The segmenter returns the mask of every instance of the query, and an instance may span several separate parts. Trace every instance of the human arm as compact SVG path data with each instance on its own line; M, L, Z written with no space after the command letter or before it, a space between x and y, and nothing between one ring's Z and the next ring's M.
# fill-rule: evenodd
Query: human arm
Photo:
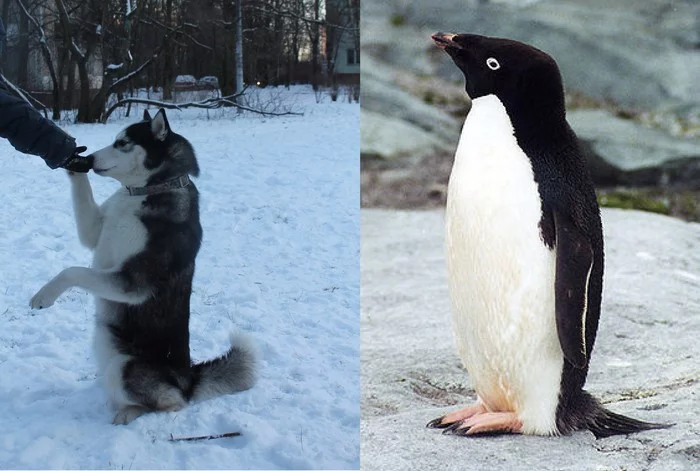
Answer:
M0 137L8 139L15 149L21 152L41 156L50 168L54 169L62 166L73 157L76 149L75 139L66 133L51 121L43 117L28 103L11 93L0 79Z

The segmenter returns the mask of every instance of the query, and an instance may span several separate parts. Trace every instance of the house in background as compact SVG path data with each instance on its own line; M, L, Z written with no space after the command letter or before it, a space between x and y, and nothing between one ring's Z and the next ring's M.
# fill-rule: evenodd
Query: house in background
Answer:
M359 36L360 0L326 0L326 18L328 25L326 36L326 46L327 68L331 81L336 84L360 84L360 57Z

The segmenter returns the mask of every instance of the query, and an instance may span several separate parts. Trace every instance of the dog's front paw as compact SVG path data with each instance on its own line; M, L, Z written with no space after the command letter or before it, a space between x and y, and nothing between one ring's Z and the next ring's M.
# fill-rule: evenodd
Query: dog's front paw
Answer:
M33 309L44 309L49 307L53 305L56 300L63 291L57 288L55 283L49 282L36 293L32 298L30 302L30 307Z

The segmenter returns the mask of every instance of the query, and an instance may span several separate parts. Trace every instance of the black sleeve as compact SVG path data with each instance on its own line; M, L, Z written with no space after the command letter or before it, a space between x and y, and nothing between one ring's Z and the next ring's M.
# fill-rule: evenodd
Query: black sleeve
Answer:
M75 139L66 133L50 120L46 119L30 105L20 98L10 93L0 78L0 137L6 138L20 152L37 155L43 158L50 168L57 168L66 162L73 154L76 147Z

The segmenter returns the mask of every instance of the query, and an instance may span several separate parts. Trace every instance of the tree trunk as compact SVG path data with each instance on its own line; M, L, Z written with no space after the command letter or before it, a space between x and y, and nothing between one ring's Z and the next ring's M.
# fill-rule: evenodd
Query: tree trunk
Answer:
M312 84L313 90L318 90L320 79L319 75L320 69L320 49L319 45L320 41L320 27L318 22L320 18L320 0L314 0L313 18L315 21L311 27L312 35L311 33L312 51Z
M88 63L94 48L96 45L96 41L89 41L86 51L82 51L76 44L67 10L62 0L55 0L56 5L59 15L59 22L62 29L64 39L71 49L72 55L77 64L79 78L80 80L80 100L76 122L87 123L98 121L99 113L91 109L90 84L88 69Z
M174 76L172 56L175 48L167 44L164 49L163 82L163 100L172 100L172 83ZM172 27L172 0L166 0L165 19L164 24L168 27Z
M299 56L299 48L300 50L299 41L301 24L299 20L295 19L294 22L294 29L292 33L291 52L291 58L289 74L288 85L294 83L298 80L297 76L298 72ZM303 16L304 13L303 8L303 3L301 3L300 16Z
M77 64L78 72L80 83L79 102L78 113L76 118L76 122L86 123L91 121L89 120L90 114L90 91L89 76L87 68L87 60L81 59L80 57L74 56Z
M243 89L244 85L243 62L243 27L242 0L236 0L235 39L236 37L235 52L235 93L240 93Z
M281 84L282 66L282 60L284 53L283 37L284 33L284 24L283 17L279 14L274 15L273 38L273 44L272 51L274 51L274 61L273 66L274 68L272 78L273 83L276 87ZM275 9L280 10L280 0L275 0Z
M232 26L235 21L235 11L234 0L223 0L222 5L222 9L224 24L222 28L223 37L221 50L220 73L220 84L222 95L226 96L234 93L235 85L235 60L234 56L235 42L235 28Z
M20 15L19 20L19 42L17 52L20 59L18 62L17 85L22 88L27 89L29 88L28 79L28 70L29 44L29 33L28 20L24 15Z
M8 24L10 0L2 0L2 9L0 15L0 19L4 25ZM3 48L3 52L0 56L0 72L4 71L3 70L3 66L7 57L7 53ZM3 43L0 47L6 46Z
M65 109L69 109L69 110L74 108L75 85L76 79L76 66L75 62L71 60L69 55L67 62L68 64L67 69L68 69L66 78L67 80L66 92L64 101L65 105Z
M70 49L64 45L58 48L59 53L57 77L58 81L58 89L61 95L59 103L55 103L54 107L60 110L67 109L71 109L69 104L71 99L70 94L67 95L66 89L72 85L66 82L66 74L69 74L68 79L70 81L72 74L69 75L71 65L70 58Z

